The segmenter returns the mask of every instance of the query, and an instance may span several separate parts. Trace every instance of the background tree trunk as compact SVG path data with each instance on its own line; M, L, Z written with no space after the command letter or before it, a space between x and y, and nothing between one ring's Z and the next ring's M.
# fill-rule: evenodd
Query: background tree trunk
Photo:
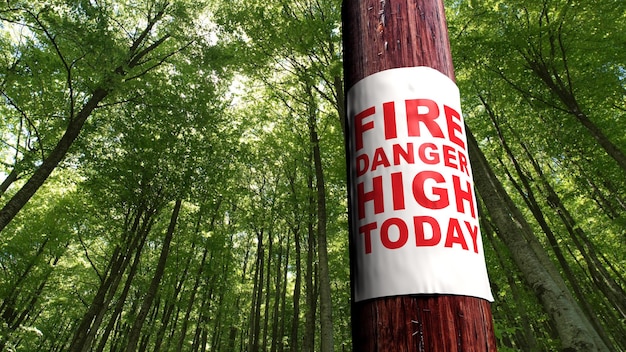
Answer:
M309 192L308 201L307 232L307 264L305 276L305 296L306 302L305 321L302 348L302 352L310 352L314 351L315 327L318 292L317 285L318 269L314 259L317 247L316 242L316 238L314 230L314 209L315 203L314 196L315 192L313 186L313 175L309 172L307 179L307 183Z
M475 185L487 209L492 220L499 230L502 239L511 252L512 256L527 282L533 289L556 326L564 350L571 351L609 351L603 343L569 293L565 284L559 274L552 274L556 271L549 259L542 260L525 238L532 235L532 231L519 211L513 204L506 192L491 170L484 156L478 148L478 144L468 128L468 138L469 150L475 176ZM544 251L543 256L547 257Z
M171 217L169 226L164 240L156 269L152 280L145 296L139 313L135 319L129 334L129 339L126 348L127 352L135 351L141 334L141 330L155 297L165 270L165 267L169 253L170 245L174 234L177 221L182 202L182 199L177 199L174 206Z
M317 107L312 94L311 86L307 83L308 103L309 108L308 115L308 120L310 139L313 151L313 159L315 174L316 204L317 204L317 236L319 267L319 275L321 341L320 352L332 352L334 348L332 317L332 309L330 279L328 264L327 233L326 194L324 175L322 164L319 138L317 132L316 112Z

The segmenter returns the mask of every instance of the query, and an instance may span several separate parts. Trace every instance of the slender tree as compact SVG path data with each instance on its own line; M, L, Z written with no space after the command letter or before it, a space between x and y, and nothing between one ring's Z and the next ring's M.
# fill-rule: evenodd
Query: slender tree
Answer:
M135 351L138 345L141 329L144 323L155 298L162 278L164 274L165 267L169 252L171 243L175 230L176 225L182 202L182 199L177 199L173 209L169 226L163 242L161 252L155 272L145 297L144 298L138 315L136 316L129 334L129 338L126 347L126 351Z

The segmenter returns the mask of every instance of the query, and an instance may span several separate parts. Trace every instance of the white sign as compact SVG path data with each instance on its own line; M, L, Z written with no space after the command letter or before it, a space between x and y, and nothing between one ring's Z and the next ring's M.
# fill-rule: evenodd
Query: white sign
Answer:
M411 67L382 71L364 78L351 88L347 96L350 134L351 166L353 242L356 247L355 300L359 301L378 297L415 294L450 294L472 296L493 301L486 270L464 125L461 113L459 90L453 81L437 70L427 67Z

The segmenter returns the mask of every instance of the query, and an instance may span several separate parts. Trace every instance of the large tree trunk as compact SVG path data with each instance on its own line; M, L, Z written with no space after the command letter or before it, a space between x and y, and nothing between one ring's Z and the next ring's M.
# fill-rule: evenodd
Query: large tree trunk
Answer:
M519 331L521 341L516 344L524 351L536 351L537 340L532 327L536 325L531 323L532 322L527 311L516 304L511 308L505 303L499 305L504 311L509 312L509 323L517 326L518 316L523 325ZM510 256L505 255L506 249L502 243L495 237L495 232L489 221L487 221L483 215L481 215L481 226L482 232L491 244L501 268L506 272L515 267L514 263L511 263ZM516 280L516 275L508 274L506 278L512 293L512 297L511 301L518 303L524 301L524 296ZM483 213L481 203L479 213ZM501 323L506 326L506 323ZM508 346L513 348L513 345Z
M577 247L583 255L594 281L598 287L612 303L619 313L621 319L626 319L626 293L622 287L611 275L605 267L599 257L594 245L587 234L579 227L574 218L564 204L545 176L538 162L534 159L526 146L522 144L524 150L536 173L539 177L545 196L549 203L555 210L570 234L572 239ZM611 265L610 261L604 258L607 265ZM620 283L624 284L623 279Z
M581 286L575 276L561 249L561 245L552 230L535 196L535 192L531 184L531 180L514 154L506 139L497 120L496 113L486 101L481 97L482 102L496 131L501 144L513 166L520 181L521 185L507 172L509 178L521 196L525 201L544 233L556 257L565 276L569 282L576 298L583 311L597 333L603 340L605 344L609 345L610 341L598 319L599 312L595 311L589 302ZM592 277L600 270L605 268L601 265L599 270L595 263L591 260L591 256L578 238L579 234L585 236L579 227L578 231L574 231L575 222L560 200L560 198L552 188L545 178L539 165L526 147L522 144L527 156L539 178L543 187L543 193L551 206L558 209L557 214L562 220L577 247L581 252ZM604 279L594 280L601 292L605 293ZM600 315L612 316L612 311ZM621 302L614 304L619 308Z
M475 177L475 185L485 205L494 224L498 227L500 236L511 252L513 258L524 277L542 303L546 311L555 324L562 344L563 350L568 351L609 351L587 319L573 300L560 276L554 274L556 271L545 253L537 252L527 238L533 236L532 231L519 210L515 206L488 164L486 159L479 149L476 140L467 127L470 157Z
M557 259L562 271L569 282L573 292L586 316L593 325L594 328L607 344L608 339L591 306L587 300L581 286L576 278L572 269L567 261L556 236L544 215L544 213L535 196L535 192L527 175L522 166L518 161L504 136L503 132L497 120L496 113L484 99L480 97L481 101L487 112L496 131L501 144L513 166L521 184L521 186L507 170L506 172L510 180L522 198L523 198L534 217L542 229L551 248ZM501 164L504 168L503 160L499 160ZM530 155L527 156L534 161ZM556 193L552 196L556 197Z

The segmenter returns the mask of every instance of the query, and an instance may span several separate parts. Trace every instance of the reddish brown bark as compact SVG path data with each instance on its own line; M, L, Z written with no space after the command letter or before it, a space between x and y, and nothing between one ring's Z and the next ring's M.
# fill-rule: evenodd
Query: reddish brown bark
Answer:
M442 0L343 0L344 69L346 93L358 81L370 75L383 70L402 67L425 66L435 68L454 80L454 73ZM495 337L493 329L490 303L483 299L473 297L445 295L413 295L382 298L353 303L352 311L353 342L355 351L447 351L496 351ZM351 253L355 252L351 243Z

